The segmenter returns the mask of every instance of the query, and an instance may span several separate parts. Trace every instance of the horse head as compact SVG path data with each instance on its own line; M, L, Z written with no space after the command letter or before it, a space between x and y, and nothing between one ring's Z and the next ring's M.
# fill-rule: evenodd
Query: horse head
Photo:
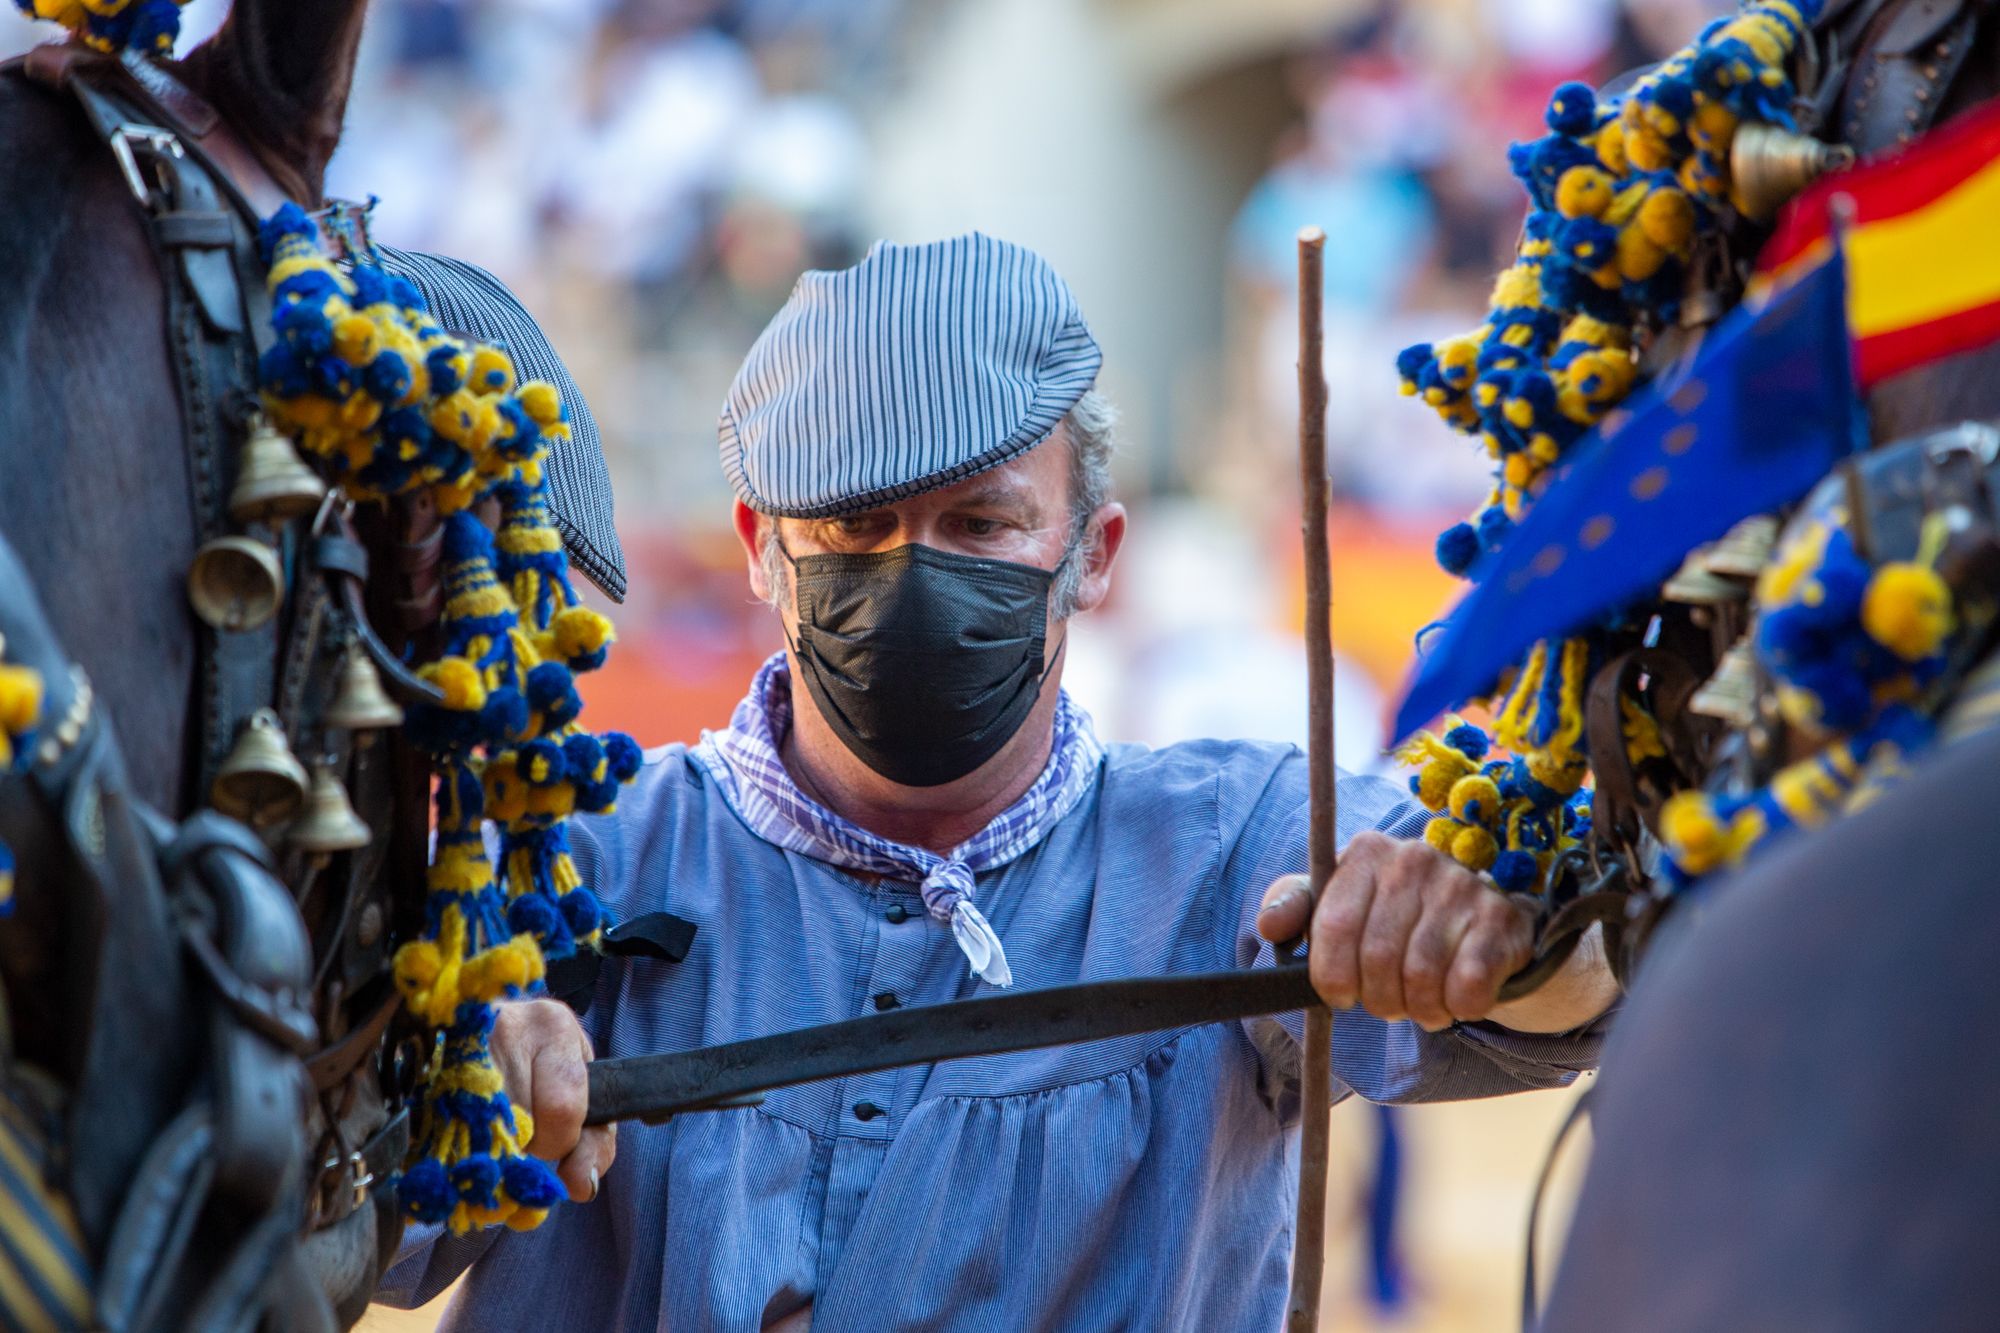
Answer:
M180 62L184 81L209 101L286 195L309 207L320 202L324 170L339 141L368 0L236 0L222 28Z

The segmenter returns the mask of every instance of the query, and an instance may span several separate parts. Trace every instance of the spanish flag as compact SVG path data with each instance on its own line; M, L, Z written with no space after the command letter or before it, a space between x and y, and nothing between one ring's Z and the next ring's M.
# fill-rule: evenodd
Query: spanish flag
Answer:
M1848 321L1855 346L1857 377L1863 390L1893 375L2000 337L2000 134L2000 104L1955 120L1904 149L1827 178L1789 205L1757 264L1760 277L1774 277L1824 256L1837 237L1847 251Z

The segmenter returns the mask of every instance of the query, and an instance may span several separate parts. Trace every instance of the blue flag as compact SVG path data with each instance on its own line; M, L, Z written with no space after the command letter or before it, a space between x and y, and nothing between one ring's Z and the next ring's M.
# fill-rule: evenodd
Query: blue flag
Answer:
M1489 691L1500 672L1540 639L1565 636L1663 581L1695 546L1721 536L1739 520L1795 501L1867 438L1853 379L1842 264L1837 252L1760 302L1747 301L1714 327L1690 364L1641 389L1576 444L1502 548L1478 570L1480 581L1427 640L1394 721L1395 737L1401 739L1443 710Z

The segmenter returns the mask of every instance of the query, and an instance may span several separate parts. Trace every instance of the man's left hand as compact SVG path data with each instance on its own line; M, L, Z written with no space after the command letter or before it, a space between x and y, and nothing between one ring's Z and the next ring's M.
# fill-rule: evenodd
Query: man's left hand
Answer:
M1360 1007L1385 1020L1412 1019L1427 1030L1441 1030L1455 1021L1510 1017L1495 1013L1500 986L1532 957L1534 908L1509 897L1424 842L1395 840L1375 831L1355 836L1340 855L1336 871L1313 912L1308 943L1310 975L1316 990L1330 1007ZM1260 935L1274 942L1294 938L1305 929L1310 894L1305 876L1285 876L1270 886L1256 924ZM1609 991L1603 1003L1575 1020L1585 1022L1609 1002Z

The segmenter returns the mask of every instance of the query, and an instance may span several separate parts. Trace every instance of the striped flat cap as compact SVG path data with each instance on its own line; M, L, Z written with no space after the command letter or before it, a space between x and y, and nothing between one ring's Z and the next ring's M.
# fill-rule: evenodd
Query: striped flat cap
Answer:
M571 431L568 441L553 448L545 463L551 512L574 566L614 601L623 602L628 587L625 560L615 527L611 483L598 427L587 403L544 333L511 290L484 269L451 257L379 246L383 267L411 280L419 288L432 315L449 331L506 347L522 379L543 379L556 385L568 412Z
M719 425L722 465L738 496L752 509L777 516L814 517L851 513L942 487L1003 463L1042 442L1095 380L1102 357L1069 288L1045 260L1025 248L975 233L923 246L879 243L852 269L805 272L790 298L753 345L724 402Z

